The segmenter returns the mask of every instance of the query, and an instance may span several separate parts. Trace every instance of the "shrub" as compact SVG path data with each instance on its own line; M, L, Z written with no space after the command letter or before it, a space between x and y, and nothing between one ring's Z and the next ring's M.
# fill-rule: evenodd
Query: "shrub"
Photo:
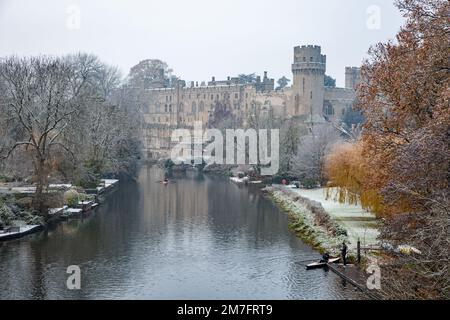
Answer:
M3 203L4 204L0 204L0 225L10 225L15 218L15 216L13 212L10 207Z
M67 206L72 207L76 206L81 199L80 198L80 193L73 189L70 189L64 193L64 201Z

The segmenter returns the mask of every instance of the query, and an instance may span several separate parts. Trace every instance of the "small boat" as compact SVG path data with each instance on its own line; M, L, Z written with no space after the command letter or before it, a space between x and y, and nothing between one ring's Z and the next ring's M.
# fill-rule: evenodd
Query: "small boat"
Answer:
M331 258L328 260L328 264L327 262L322 262L320 261L316 262L306 265L306 269L309 270L315 269L322 268L326 267L327 265L332 263L336 263L341 259L339 258Z
M10 227L4 230L0 231L0 241L4 241L8 240L17 239L35 232L40 231L43 227L40 225L24 225L26 226L14 227Z

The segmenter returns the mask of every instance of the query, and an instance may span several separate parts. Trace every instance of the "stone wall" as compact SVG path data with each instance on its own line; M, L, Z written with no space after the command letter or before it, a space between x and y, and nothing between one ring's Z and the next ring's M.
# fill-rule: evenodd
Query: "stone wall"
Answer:
M182 80L174 88L153 88L146 91L148 97L144 117L145 123L143 135L144 145L144 152L147 157L155 158L169 155L171 146L170 137L173 130L177 128L192 128L196 121L201 121L204 127L208 126L213 117L215 108L219 105L236 115L244 123L252 108L258 108L262 113L266 112L275 117L283 119L300 116L307 116L311 115L311 119L326 119L330 121L338 121L346 108L352 106L355 96L355 90L351 88L329 88L324 86L324 76L326 69L326 56L322 55L320 46L300 46L294 48L294 60L292 65L293 77L293 82L292 86L279 91L274 91L274 80L268 78L266 72L262 81L259 76L255 84L239 84L238 78L232 78L216 81L214 77L206 86L191 82L187 87ZM353 85L358 81L359 68L346 68L346 84Z

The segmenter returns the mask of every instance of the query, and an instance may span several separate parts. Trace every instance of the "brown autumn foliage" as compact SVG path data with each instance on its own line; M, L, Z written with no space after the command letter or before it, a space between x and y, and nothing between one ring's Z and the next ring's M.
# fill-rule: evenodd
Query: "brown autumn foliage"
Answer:
M379 193L376 190L365 188L365 183L367 179L369 168L362 154L363 150L363 146L361 142L351 143L346 142L335 144L330 153L326 156L325 165L325 171L329 181L327 191L327 197L332 198L340 203L359 204L365 209L378 214L383 211L380 205Z
M362 69L362 82L359 87L358 106L366 118L362 139L364 156L370 169L364 188L378 190L383 197L383 214L388 215L417 209L423 204L422 198L431 196L433 192L448 188L450 111L449 106L449 92L450 7L448 1L438 0L403 0L396 3L408 20L397 36L397 41L377 45L370 50L371 59L365 62ZM403 192L404 188L413 192ZM416 198L415 193L421 196Z
M358 107L366 118L360 144L339 147L328 157L327 170L330 180L343 194L356 193L361 199L361 203L384 217L380 238L395 246L406 244L418 249L421 253L409 255L399 254L386 256L382 268L382 290L387 297L405 299L450 299L450 193L449 182L450 174L450 3L446 0L399 0L396 4L407 20L394 41L377 45L370 49L370 59L365 62L362 69L362 81L358 89ZM370 199L363 199L368 194L372 195Z

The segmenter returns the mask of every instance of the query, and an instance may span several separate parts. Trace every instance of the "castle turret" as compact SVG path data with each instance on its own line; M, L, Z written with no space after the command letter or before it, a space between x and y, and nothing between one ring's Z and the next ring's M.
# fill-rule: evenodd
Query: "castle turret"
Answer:
M292 100L294 104L294 113L297 115L305 114L310 115L322 115L323 111L324 93L324 77L326 69L326 56L321 54L321 47L309 45L307 46L298 46L294 48L294 63L292 64L293 80L293 95Z
M354 67L346 67L345 70L345 88L350 89L356 89L356 88L360 81L360 72L361 72L360 68Z

